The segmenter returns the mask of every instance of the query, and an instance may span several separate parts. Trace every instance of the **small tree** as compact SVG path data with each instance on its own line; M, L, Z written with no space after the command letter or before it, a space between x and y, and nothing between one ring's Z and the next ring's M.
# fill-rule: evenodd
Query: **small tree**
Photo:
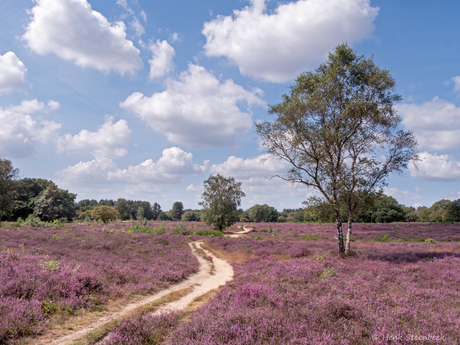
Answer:
M157 220L158 217L161 212L162 212L161 207L158 203L154 203L153 207L152 208L152 218L153 220Z
M99 206L94 208L91 212L91 218L98 220L100 219L101 220L105 223L107 223L111 220L115 220L120 217L120 215L116 209L112 207L103 205L104 206Z
M375 65L372 58L368 59L358 55L345 44L339 46L329 56L326 62L318 67L315 72L305 72L298 77L288 96L284 95L281 103L270 107L270 113L278 115L273 123L265 121L256 125L257 132L263 144L272 156L287 161L291 166L286 175L280 177L293 183L298 183L317 190L326 202L332 206L337 227L337 240L340 253L349 252L352 223L357 212L364 207L366 197L371 193L378 191L384 186L390 173L401 173L407 166L410 160L418 158L416 148L417 143L413 134L399 129L401 121L394 108L394 103L400 101L401 97L394 93L395 83L388 70L383 70ZM348 227L346 250L343 239L341 210L347 209Z
M10 215L14 205L14 201L12 195L13 187L13 183L19 173L18 169L13 168L11 161L4 159L0 159L0 223L4 215Z
M233 177L226 178L218 173L204 181L204 191L202 194L202 201L198 204L204 207L201 211L201 218L204 223L208 225L213 224L215 228L222 231L224 227L228 227L235 223L239 218L238 207L241 203L241 198L245 196L245 194L241 189L241 182L235 182Z
M183 204L182 202L175 202L170 212L170 213L172 220L176 221L180 221L183 213L184 213L184 209Z

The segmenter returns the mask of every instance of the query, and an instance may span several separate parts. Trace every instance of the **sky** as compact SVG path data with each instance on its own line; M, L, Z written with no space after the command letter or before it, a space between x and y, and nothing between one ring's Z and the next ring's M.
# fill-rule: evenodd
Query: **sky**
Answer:
M359 55L372 56L379 67L390 70L397 83L396 90L404 99L396 105L404 129L413 131L418 141L421 160L416 169L412 163L402 175L390 176L385 192L407 206L428 206L441 199L460 199L460 26L458 1L398 0L301 0L294 1L178 0L165 1L127 0L1 0L0 8L0 159L10 159L22 177L44 178L55 181L60 187L77 194L77 199L126 199L158 202L165 211L176 201L182 201L185 208L197 209L205 180L216 172L240 180L245 194L241 205L245 209L255 204L267 204L278 209L299 207L313 192L301 186L293 186L271 176L286 173L287 165L268 156L257 138L253 122L274 119L267 112L268 106L279 103L300 72L314 70L338 44L347 42Z

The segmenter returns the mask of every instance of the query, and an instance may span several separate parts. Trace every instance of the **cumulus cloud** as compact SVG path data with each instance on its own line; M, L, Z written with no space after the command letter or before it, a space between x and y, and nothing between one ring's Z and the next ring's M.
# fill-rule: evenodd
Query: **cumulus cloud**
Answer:
M220 164L213 164L210 171L215 174L219 173L225 176L233 176L242 179L248 179L252 177L260 177L269 178L275 175L285 173L287 170L287 164L283 161L276 159L267 154L245 159L239 157L231 156L224 162Z
M151 80L165 76L168 73L174 70L174 64L173 59L175 55L175 50L167 41L163 40L164 41L157 40L157 42L150 45L150 49L153 55L151 60L149 60L150 68L149 78Z
M56 175L62 180L84 184L93 182L110 184L127 185L141 185L145 186L157 183L175 183L185 181L188 175L201 174L208 169L209 162L206 161L201 165L193 163L193 157L192 153L188 153L176 147L173 147L163 150L162 155L155 163L151 158L137 165L129 167L125 169L119 169L112 159L104 157L97 157L93 160L79 163L57 172Z
M172 142L193 147L211 147L233 145L237 136L247 132L252 127L251 113L249 109L251 105L266 105L259 96L263 94L261 90L248 91L241 86L236 84L230 79L221 81L201 66L190 64L188 70L180 74L179 80L167 79L165 83L165 91L154 94L150 97L146 97L141 93L135 92L119 105L129 110L136 114L156 131L164 134Z
M397 109L403 117L403 123L406 128L414 131L419 143L421 149L430 151L445 150L452 150L460 147L460 108L456 107L453 103L448 102L435 97L433 100L420 105L416 104L406 104L398 105Z
M2 56L0 54L0 94L12 91L13 90L21 88L25 81L27 69L22 61L19 60L15 53L10 51L6 53Z
M0 107L0 156L17 157L26 157L34 154L36 144L41 143L46 143L55 138L61 125L53 121L46 120L40 115L33 115L37 113L46 113L51 110L55 110L60 106L56 101L50 101L47 105L34 99L34 100L23 100L19 106Z
M370 36L374 28L374 21L380 9L371 6L370 0L300 0L279 5L273 13L267 12L265 0L251 0L251 5L241 10L235 10L233 16L219 16L215 19L204 24L203 33L206 37L206 43L204 49L206 55L216 57L224 56L237 65L242 74L277 83L289 81L305 70L310 69L326 58L328 53L337 45L344 42L352 43L360 41Z
M185 179L188 174L201 174L206 170L208 162L203 165L193 164L193 155L184 151L177 147L172 147L163 150L161 158L155 163L151 158L135 166L130 166L126 169L113 171L108 173L108 180L121 181L128 183L138 183L144 181L153 182L166 181L181 181Z
M106 118L105 123L95 132L91 132L85 129L73 136L71 134L67 134L63 137L59 137L56 141L58 152L71 151L90 150L93 155L97 158L103 158L101 157L111 158L124 157L127 153L125 146L129 143L130 139L131 130L128 125L126 120L120 120L114 124L112 116Z
M427 152L420 153L421 162L417 162L417 167L410 163L409 169L411 176L426 181L460 181L460 162L456 160L453 156L445 154L443 155L431 154Z
M115 71L122 75L126 73L132 73L143 66L139 51L130 40L126 39L126 27L122 21L112 24L100 13L93 10L87 0L35 0L36 5L30 10L31 20L23 37L29 47L36 53L42 55L53 53L63 59L72 61L80 67L90 67L105 72Z
M270 179L272 176L279 175L284 176L288 169L288 165L285 161L278 160L266 154L247 159L231 156L224 162L219 164L215 164L210 167L211 174L220 174L227 177L232 176L238 181L242 181L242 189L246 194L249 199L249 205L270 203L278 205L286 199L284 203L292 207L302 201L298 198L305 198L308 193L307 189L288 183L277 177ZM294 199L299 202L293 202Z
M91 184L105 182L107 181L107 176L108 172L113 171L117 169L116 164L110 158L98 157L93 160L86 162L81 161L75 165L66 168L62 170L57 172L56 175L62 180L66 181L70 181L73 183L78 183Z

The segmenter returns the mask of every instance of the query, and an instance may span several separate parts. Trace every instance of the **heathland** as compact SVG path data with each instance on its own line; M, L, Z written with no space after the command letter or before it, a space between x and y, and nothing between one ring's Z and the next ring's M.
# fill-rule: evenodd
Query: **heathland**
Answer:
M202 297L193 309L152 315L149 309L141 310L110 325L98 336L104 344L441 344L457 344L460 340L460 224L399 223L383 224L355 223L350 256L337 254L334 224L252 223L254 231L236 238L230 238L199 222L158 222L148 221L143 224L126 222L100 223L74 223L32 227L15 223L3 223L0 232L0 344L34 344L54 333L90 322L100 316L185 279L197 271L198 263L187 244L197 240L204 240L203 248L230 263L234 271L234 279L222 287ZM84 345L98 340L94 339L79 342ZM234 231L244 224L236 223ZM109 332L111 337L102 339Z

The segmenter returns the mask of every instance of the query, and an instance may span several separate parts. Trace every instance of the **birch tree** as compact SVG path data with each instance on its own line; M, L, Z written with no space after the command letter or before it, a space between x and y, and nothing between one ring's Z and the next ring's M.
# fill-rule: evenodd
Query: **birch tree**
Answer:
M401 96L395 93L395 81L388 70L377 67L371 58L360 56L345 44L341 44L329 55L327 61L319 66L314 72L304 72L296 80L289 93L284 95L281 103L270 106L269 113L277 116L272 122L267 121L256 124L257 133L269 154L290 164L290 168L284 176L276 175L287 181L304 185L317 191L333 210L337 228L337 241L340 253L349 253L354 215L365 204L368 197L386 185L388 176L393 173L402 173L410 161L418 159L416 148L417 143L413 133L400 128L401 119L396 112L394 105L401 100ZM345 246L343 237L341 209L347 209L348 232Z

